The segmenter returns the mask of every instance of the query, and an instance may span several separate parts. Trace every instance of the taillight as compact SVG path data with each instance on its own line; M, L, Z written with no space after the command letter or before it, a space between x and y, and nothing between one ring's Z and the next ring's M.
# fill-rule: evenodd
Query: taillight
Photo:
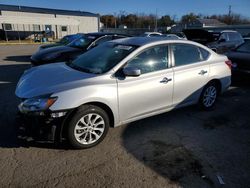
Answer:
M231 70L232 68L232 62L229 60L225 61L225 62Z

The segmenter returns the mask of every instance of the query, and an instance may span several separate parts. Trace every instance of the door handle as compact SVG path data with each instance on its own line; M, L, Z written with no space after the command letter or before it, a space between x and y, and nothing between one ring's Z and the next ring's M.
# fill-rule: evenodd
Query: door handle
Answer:
M203 75L207 73L207 71L203 70L202 70L197 74Z
M169 83L167 82L172 81L172 79L170 78L165 77L159 82L162 83Z

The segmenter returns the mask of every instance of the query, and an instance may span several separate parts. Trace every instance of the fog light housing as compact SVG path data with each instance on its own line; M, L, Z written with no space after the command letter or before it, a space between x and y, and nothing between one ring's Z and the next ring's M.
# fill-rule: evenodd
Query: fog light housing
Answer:
M66 115L66 112L53 112L52 114L51 112L51 117L54 118L58 118Z

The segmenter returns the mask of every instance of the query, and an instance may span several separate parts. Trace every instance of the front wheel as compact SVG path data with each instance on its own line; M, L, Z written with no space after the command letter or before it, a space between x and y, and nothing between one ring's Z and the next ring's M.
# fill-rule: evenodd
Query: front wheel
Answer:
M102 141L106 135L108 131L109 127L109 119L107 113L102 109L96 106L90 105L86 105L79 109L73 117L69 123L68 130L68 140L71 146L77 149L83 149L92 147L96 145Z
M199 104L200 102L201 107L206 110L209 110L213 108L215 104L218 94L218 88L216 84L214 83L209 83L209 84L205 86L201 94Z

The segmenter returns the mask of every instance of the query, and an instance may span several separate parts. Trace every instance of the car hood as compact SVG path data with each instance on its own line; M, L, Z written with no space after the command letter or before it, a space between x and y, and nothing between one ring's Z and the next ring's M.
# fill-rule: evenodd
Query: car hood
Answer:
M32 68L24 72L17 85L15 93L20 98L30 98L42 95L50 94L62 91L73 88L80 87L88 83L88 79L90 79L97 76L94 74L84 73L71 68L64 63L56 63L52 64L44 65Z
M63 46L63 44L59 43L54 43L52 44L48 44L40 46L40 49L45 49L58 46Z
M34 59L39 60L37 59L42 59L44 57L49 54L53 54L54 53L59 54L67 52L73 52L80 51L80 49L71 47L69 46L57 46L55 47L48 48L38 51L37 53L33 54L31 58Z

